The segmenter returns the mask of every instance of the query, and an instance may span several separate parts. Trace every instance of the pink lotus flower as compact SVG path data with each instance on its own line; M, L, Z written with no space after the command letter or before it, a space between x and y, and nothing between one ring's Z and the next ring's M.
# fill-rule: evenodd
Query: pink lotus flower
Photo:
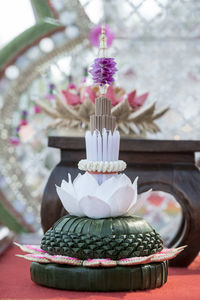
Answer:
M108 88L106 93L105 96L106 97L110 99L112 106L114 106L123 101L125 93L125 90L124 89L119 87L115 87L114 85L110 85Z
M82 98L81 96L80 89L82 88L77 88L75 84L71 82L68 85L67 89L66 90L62 90L62 95L63 95L65 100L68 105L76 106L77 105L82 103L83 102L81 98Z
M97 86L83 86L79 88L75 86L72 87L74 88L69 88L69 86L66 90L62 90L62 93L64 97L66 104L74 106L78 105L83 103L87 97L94 103L95 103L95 99L100 96L99 90ZM108 87L105 97L108 97L111 101L112 106L114 106L121 102L125 99L125 95L126 93L124 89L120 87L114 86L113 84ZM127 95L127 99L131 107L135 110L139 108L143 105L147 98L149 93L146 93L139 96L136 95L136 90L134 90Z
M127 99L131 107L135 110L139 109L144 103L146 100L149 94L148 92L139 96L136 95L136 90L135 90L131 92L130 92L127 97Z
M75 92L73 93L68 90L62 90L62 93L67 104L70 105L76 106L77 105L82 103L81 100L80 94L75 90Z
M95 59L93 64L89 70L89 72L92 76L93 81L94 83L100 85L98 86L103 86L107 84L109 85L113 83L114 81L114 75L118 69L116 67L116 63L114 59L115 58L102 57L101 58L97 58Z
M86 97L90 97L89 98L93 103L95 103L95 98L97 98L100 94L99 95L99 91L98 87L94 86L87 86L84 90L82 96L83 94L84 101Z

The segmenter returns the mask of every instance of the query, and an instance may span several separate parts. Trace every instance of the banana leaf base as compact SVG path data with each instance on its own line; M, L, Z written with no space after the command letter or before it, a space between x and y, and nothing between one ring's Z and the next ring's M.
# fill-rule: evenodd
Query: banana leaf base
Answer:
M149 264L130 266L102 267L91 268L79 266L72 266L61 264L45 264L33 262L30 269L32 281L40 285L58 289L80 291L97 291L101 292L122 291L129 291L151 289L160 287L167 281L168 271L168 261L158 262Z

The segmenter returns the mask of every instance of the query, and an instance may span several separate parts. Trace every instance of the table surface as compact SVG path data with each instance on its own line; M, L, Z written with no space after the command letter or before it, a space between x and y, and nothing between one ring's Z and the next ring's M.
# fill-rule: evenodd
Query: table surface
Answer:
M170 299L177 300L196 300L200 299L200 256L198 256L192 264L187 268L170 268L169 271L168 281L163 287L153 290L130 292L101 293L83 292L79 292L56 290L40 286L31 281L30 276L30 262L15 256L15 254L22 254L21 250L13 246L4 253L0 258L0 299L21 299L82 299L86 300L107 299L114 300L112 299L135 300L162 300Z

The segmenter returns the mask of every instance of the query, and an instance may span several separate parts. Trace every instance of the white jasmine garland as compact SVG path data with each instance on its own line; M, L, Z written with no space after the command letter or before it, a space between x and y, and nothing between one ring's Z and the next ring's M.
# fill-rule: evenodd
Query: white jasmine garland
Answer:
M96 172L100 172L104 173L109 172L119 172L124 171L126 167L126 163L122 160L113 161L107 162L109 161L89 161L85 159L84 159L80 161L79 160L78 167L79 169L85 171Z

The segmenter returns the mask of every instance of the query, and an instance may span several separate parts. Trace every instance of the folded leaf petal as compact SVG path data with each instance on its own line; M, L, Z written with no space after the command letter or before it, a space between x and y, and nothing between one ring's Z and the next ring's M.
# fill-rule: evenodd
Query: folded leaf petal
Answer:
M94 195L99 186L97 181L96 181L94 177L87 172L83 175L81 175L76 178L73 183L74 185L74 187L77 197L78 200L85 196L90 195Z
M105 202L98 198L93 196L87 196L80 199L79 205L81 209L83 212L87 217L96 219L103 218L107 218L111 216L111 210L108 204L105 203Z
M99 198L104 200L106 203L108 200L114 192L118 189L117 180L116 178L118 175L114 176L113 176L108 179L101 184L96 191L95 196Z
M70 215L81 216L79 217L84 216L83 212L81 210L78 205L76 198L75 198L68 193L60 187L56 186L56 189L59 197L64 207L68 212Z
M62 189L68 193L73 197L77 197L76 196L73 184L72 183L70 179L69 182L68 182L64 180L62 180L61 186L61 190Z
M134 198L135 194L135 192L131 186L127 185L122 187L121 187L114 193L113 194L108 201L108 203L111 209L111 214L114 218L115 217L125 214L130 206Z
M130 209L129 209L127 214L130 215L132 215L141 208L144 204L147 198L149 197L152 190L151 188L149 191L142 193L139 195L138 196L137 203L136 201Z
M138 194L137 191L137 187L138 177L136 177L132 185L132 187L134 191L134 199L133 197L132 202L129 208L128 209L127 213L130 214L132 214L132 209L137 201Z

